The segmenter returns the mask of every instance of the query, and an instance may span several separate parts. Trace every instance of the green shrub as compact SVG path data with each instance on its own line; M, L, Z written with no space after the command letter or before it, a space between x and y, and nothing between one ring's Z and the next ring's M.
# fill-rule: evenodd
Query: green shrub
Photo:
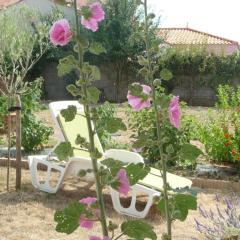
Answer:
M53 133L53 129L44 125L41 121L37 120L32 114L28 115L24 115L24 116L22 120L22 146L26 152L29 152L36 151L43 148L43 144L47 143L49 138Z
M29 152L38 150L48 141L49 137L53 132L52 128L46 126L34 116L34 112L35 112L41 109L40 99L42 91L43 78L39 78L34 81L28 84L25 92L22 97L22 146L26 152ZM4 116L8 115L8 99L4 96L0 96L0 127L3 122Z
M179 130L171 125L170 123L163 126L162 127L161 131L167 139L167 145L173 145L173 152L170 154L171 156L168 161L168 165L186 168L187 167L196 167L196 161L192 161L180 158L180 152L183 145L190 142L191 132L190 124L191 123L187 124L187 118L183 122L183 127ZM129 108L127 111L130 129L134 132L133 137L132 135L133 141L142 137L139 136L147 136L145 137L152 141L157 141L157 130L155 124L155 114L153 110L144 109L139 112L134 112ZM153 165L159 161L159 156L160 156L158 148L155 146L146 146L141 150L141 154L146 160L150 165Z
M235 88L232 86L225 84L227 85L219 85L217 89L217 100L216 107L220 108L221 109L226 109L235 108L240 106L240 87Z
M212 112L209 112L209 120L205 123L199 123L197 128L196 135L200 142L202 142L205 146L206 153L209 159L214 162L223 163L238 163L240 159L240 119L239 121L240 116L239 112L231 111L225 111L221 112L216 113Z

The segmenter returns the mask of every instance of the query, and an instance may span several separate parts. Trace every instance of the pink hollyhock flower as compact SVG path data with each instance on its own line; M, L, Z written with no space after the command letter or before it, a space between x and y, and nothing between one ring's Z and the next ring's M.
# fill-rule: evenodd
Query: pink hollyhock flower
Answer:
M93 228L94 221L90 219L87 219L83 213L80 217L79 224L80 226L84 228L91 229ZM93 197L88 197L81 199L79 202L83 204L85 204L89 206L97 201L97 198ZM96 212L97 214L97 211Z
M84 218L84 217L82 214L80 217L79 224L82 228L91 229L93 228L94 221Z
M57 45L64 46L69 43L70 39L71 41L72 34L69 23L66 19L63 19L56 21L51 28L49 32L51 42L56 46Z
M179 104L179 98L178 96L174 96L171 100L170 102L169 109L169 117L171 124L175 127L179 129L180 127L180 122L181 112Z
M93 203L97 201L97 198L93 197L85 197L87 198L82 198L79 202L83 204L91 205Z
M105 237L101 238L96 236L92 236L88 239L91 240L111 240L111 238L107 237Z
M104 20L105 16L105 12L104 12L101 4L97 2L90 4L89 7L90 12L84 16L84 13L81 22L84 27L91 30L94 32L98 30L98 23Z
M124 196L128 196L127 195L130 190L130 186L129 181L127 176L126 171L125 169L120 169L117 175L118 177L119 183L118 192L124 195Z
M147 108L151 107L151 100L150 96L147 100L144 100L140 97L131 95L130 90L127 95L128 102L132 107L134 111L139 111L145 108ZM141 85L143 89L143 93L147 94L148 95L149 95L151 91L151 87L150 87L146 85Z

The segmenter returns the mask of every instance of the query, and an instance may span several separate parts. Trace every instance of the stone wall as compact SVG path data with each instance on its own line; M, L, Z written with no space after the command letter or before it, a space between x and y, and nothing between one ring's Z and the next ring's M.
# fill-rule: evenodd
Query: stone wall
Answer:
M179 95L181 100L182 100L193 106L214 106L216 100L216 96L215 91L210 87L206 87L210 84L199 84L200 82L207 82L209 78L208 76L204 76L204 81L202 79L203 77L198 76L194 76L194 80L192 81L189 76L180 76L173 80L172 83L171 92L175 95ZM53 62L48 64L45 68L43 72L43 76L45 80L44 87L45 85L45 100L61 100L72 99L71 95L67 93L66 88L67 85L73 83L76 78L75 74L71 74L61 78L57 77L57 63ZM112 102L116 102L116 80L117 76L112 65L106 65L100 67L101 74L101 78L99 81L95 81L94 84L97 87L102 91L101 101L106 100ZM125 102L127 94L129 84L140 81L142 80L136 77L137 74L131 71L126 71L128 72L123 73L123 80L120 85L119 89L119 102ZM237 78L232 81L234 85L240 85L240 78ZM194 85L190 83L194 81ZM218 86L214 86L215 90Z
M66 88L67 85L74 82L75 77L73 73L72 76L58 77L57 74L57 63L52 62L45 67L43 71L43 76L45 80L44 86L45 94L45 100L60 100L71 99L72 97L67 93ZM94 81L94 85L99 88L102 92L101 100L106 100L112 102L116 102L116 86L115 88L116 80L116 73L111 65L105 66L100 67L101 75L101 79L98 81ZM130 71L123 73L123 80L120 85L119 90L120 88L119 95L119 101L122 102L126 101L126 98L128 89L128 85L136 80L135 78L135 74Z

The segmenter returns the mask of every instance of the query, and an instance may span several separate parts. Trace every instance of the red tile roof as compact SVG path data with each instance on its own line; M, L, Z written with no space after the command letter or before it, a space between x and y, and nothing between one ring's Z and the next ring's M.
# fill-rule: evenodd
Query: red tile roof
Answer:
M0 10L5 8L20 1L21 0L0 0Z
M182 44L190 45L194 44L201 45L215 45L213 44L220 45L238 45L238 42L234 41L224 38L220 37L207 33L199 31L189 28L160 28L158 32L159 37L163 38L163 40L167 43L171 45Z

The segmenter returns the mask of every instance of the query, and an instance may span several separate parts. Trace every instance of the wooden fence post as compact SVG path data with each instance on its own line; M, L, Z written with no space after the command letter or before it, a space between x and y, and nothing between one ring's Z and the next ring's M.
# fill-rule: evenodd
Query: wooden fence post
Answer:
M12 121L11 116L11 114L10 111L7 117L8 134L8 152L7 167L7 191L11 190L9 188L10 169L10 158L11 142L11 127L12 129L11 125Z

